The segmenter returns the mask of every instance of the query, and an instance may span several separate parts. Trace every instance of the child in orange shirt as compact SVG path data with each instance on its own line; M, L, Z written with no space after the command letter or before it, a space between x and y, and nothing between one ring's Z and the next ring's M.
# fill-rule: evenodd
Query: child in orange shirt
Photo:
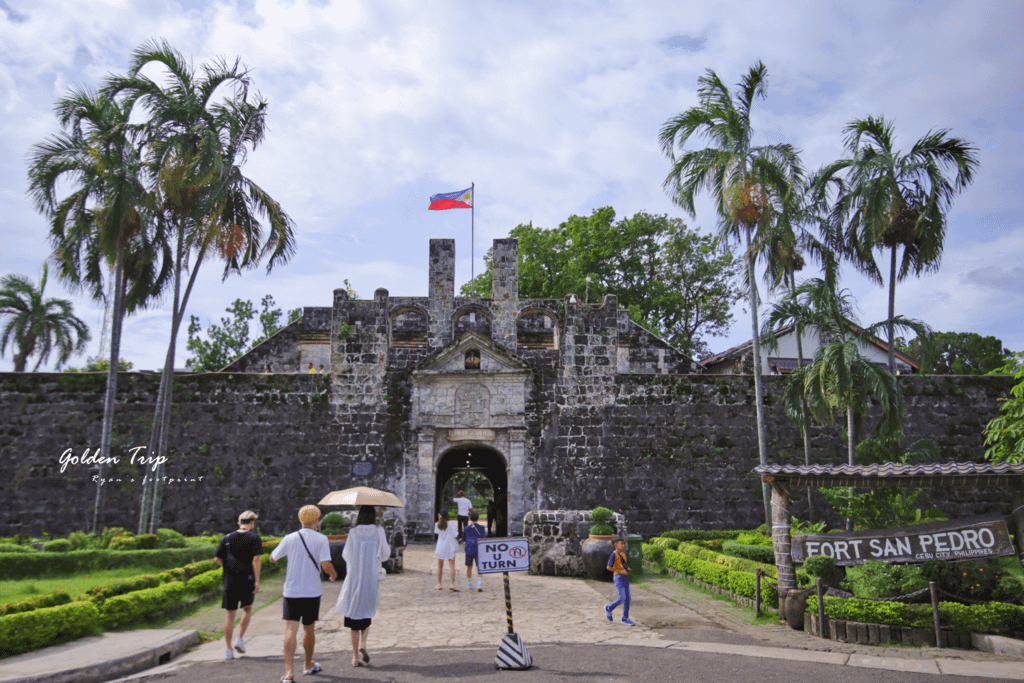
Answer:
M614 584L618 592L618 599L605 607L606 618L609 622L613 621L613 610L621 604L623 605L623 612L622 623L629 626L636 625L633 621L629 619L629 609L631 596L629 582L629 561L625 549L625 540L617 536L613 541L614 551L608 561L607 570L613 572Z

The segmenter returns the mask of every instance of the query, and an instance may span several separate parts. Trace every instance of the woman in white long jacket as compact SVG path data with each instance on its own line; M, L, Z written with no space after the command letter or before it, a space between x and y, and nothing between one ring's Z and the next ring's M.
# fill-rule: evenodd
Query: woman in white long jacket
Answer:
M369 663L370 658L366 648L369 627L380 603L380 564L388 559L391 551L382 527L376 525L376 512L373 506L365 505L360 508L355 525L349 532L342 555L346 563L347 574L340 591L335 612L344 616L344 625L350 629L353 652L352 666L360 666L362 662Z

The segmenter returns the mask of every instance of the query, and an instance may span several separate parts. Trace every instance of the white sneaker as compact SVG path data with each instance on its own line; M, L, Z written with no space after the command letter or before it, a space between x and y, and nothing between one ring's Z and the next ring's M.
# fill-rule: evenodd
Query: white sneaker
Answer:
M472 587L472 582L473 581L469 580L467 582L467 588L471 589Z
M230 649L226 649L224 658L227 660L231 660L234 658L233 651Z
M477 585L478 592L482 592L482 580L478 580Z
M236 639L234 645L234 649L238 652L244 654L246 651L244 640L240 637Z

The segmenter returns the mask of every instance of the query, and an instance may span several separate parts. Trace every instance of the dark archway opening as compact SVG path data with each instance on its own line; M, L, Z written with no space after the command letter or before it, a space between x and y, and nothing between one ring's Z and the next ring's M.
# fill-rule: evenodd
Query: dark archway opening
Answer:
M488 535L508 537L508 479L505 461L499 453L482 445L452 449L443 455L438 464L435 485L434 520L441 509L452 507L453 491L464 489L472 500L475 495L494 501L494 516L487 519ZM487 516L487 508L479 510L482 518Z

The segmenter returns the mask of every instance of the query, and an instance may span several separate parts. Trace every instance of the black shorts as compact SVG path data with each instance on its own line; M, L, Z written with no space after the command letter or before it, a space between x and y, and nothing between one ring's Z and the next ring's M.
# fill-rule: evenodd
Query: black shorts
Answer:
M251 606L254 601L254 593L255 587L254 583L243 581L237 581L224 585L222 600L222 608L231 611L237 610L239 607L244 608Z
M471 551L467 550L465 553L465 567L472 567L475 561L479 569L479 564L476 550Z
M313 624L318 620L320 607L321 597L320 596L313 598L283 598L283 619L287 621L299 621L306 626Z
M349 628L354 631L365 631L371 624L371 618L359 619L351 619L348 617L344 617L344 627Z

